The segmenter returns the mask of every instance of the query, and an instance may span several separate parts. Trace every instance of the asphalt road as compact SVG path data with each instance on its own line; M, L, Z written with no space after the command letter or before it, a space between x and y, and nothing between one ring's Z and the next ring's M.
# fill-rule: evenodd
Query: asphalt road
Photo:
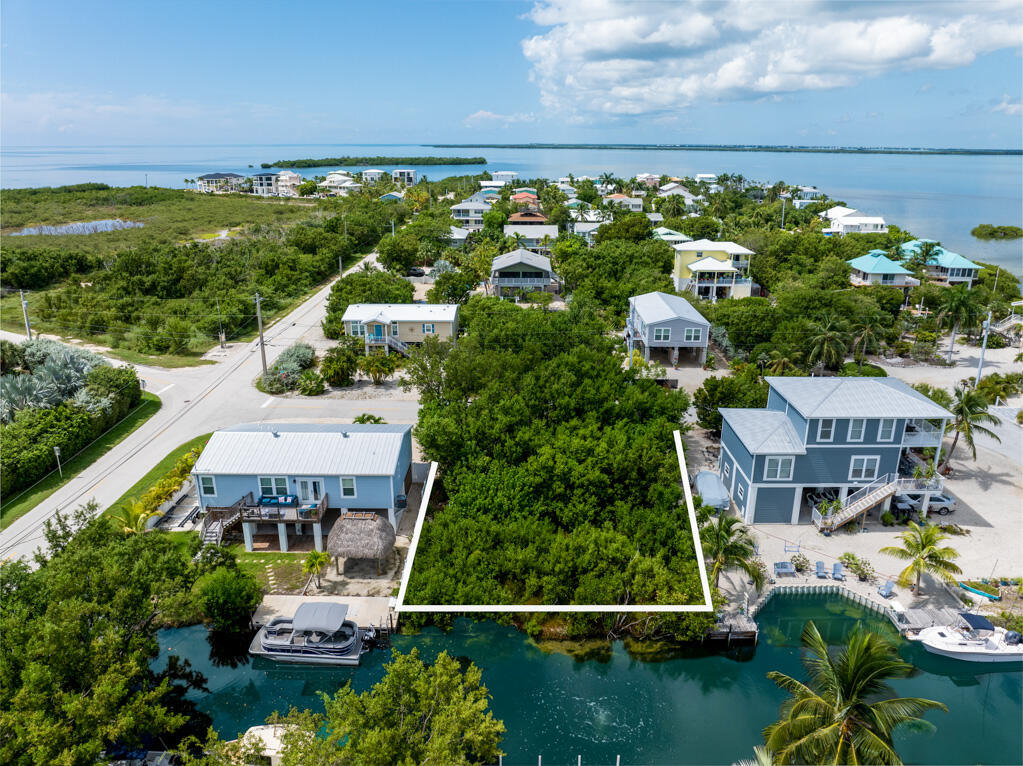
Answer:
M42 525L58 511L72 509L93 499L105 510L167 454L186 441L219 428L246 422L319 419L349 422L364 411L379 415L390 423L415 423L419 405L415 400L366 399L280 398L260 393L252 384L261 371L258 340L248 343L235 343L215 365L176 369L136 366L147 390L159 396L163 403L159 412L127 438L27 514L0 532L0 560L30 555L43 544ZM264 331L268 366L289 345L317 332L324 315L329 285ZM1 336L11 340L24 340L24 336L2 331ZM375 262L375 253L363 260ZM361 262L348 271L361 267Z

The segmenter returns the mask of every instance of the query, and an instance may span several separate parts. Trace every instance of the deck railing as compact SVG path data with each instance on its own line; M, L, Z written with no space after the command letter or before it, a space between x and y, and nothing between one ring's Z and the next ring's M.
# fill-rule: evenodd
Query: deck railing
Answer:
M294 506L264 505L252 501L251 493L246 497L250 498L250 503L241 509L241 518L246 521L301 522L316 522L320 521L327 507L328 496L325 492L320 500L314 503L300 503Z

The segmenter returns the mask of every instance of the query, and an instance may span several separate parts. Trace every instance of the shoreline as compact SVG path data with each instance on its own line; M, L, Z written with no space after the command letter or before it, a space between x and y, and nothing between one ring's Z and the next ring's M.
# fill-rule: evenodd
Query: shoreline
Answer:
M548 143L514 143L508 144L486 143L473 143L455 144L436 143L421 145L430 148L452 149L475 148L508 149L605 150L658 151L704 151L790 153L900 155L956 155L979 156L1023 156L1023 149L910 148L894 147L821 147L805 146L673 144L570 144Z

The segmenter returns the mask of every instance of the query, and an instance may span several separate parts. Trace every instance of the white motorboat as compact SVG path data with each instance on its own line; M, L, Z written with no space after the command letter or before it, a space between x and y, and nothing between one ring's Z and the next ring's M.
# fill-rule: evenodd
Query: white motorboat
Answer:
M983 616L970 613L961 613L962 622L952 625L928 627L908 639L920 641L928 652L942 656L965 661L994 663L1023 661L1023 640L1019 633L995 626Z
M250 646L249 653L254 656L260 656L280 662L335 665L359 665L361 654L369 648L364 642L368 632L361 629L352 621L346 619L348 610L347 604L326 602L311 602L300 605L292 618L275 618L257 632Z

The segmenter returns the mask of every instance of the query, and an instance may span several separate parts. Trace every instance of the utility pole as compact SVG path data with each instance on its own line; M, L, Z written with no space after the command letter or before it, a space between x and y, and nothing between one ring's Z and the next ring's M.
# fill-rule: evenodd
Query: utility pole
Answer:
M997 288L998 280L1000 273L1000 266L996 266L996 277L993 288L992 292L997 296Z
M992 316L992 312L989 310L988 318L984 321L983 326L984 331L980 355L977 372L975 379L974 388L976 389L981 379L983 369L984 359L990 328Z
M339 255L339 278L343 278L343 263L342 256Z
M394 223L395 225L394 219L391 219L391 228L392 230L391 233L393 237L395 233L395 228Z
M222 349L226 348L226 339L225 334L223 328L221 315L219 303L219 297L217 297L216 302L218 314L218 320L219 334L220 346Z
M57 460L59 474L61 479L63 478L61 462L60 461L60 448L57 446L52 447Z
M783 193L779 195L781 197L783 205L782 215L781 222L781 229L784 230L785 224L786 202L790 195Z
M27 302L23 290L19 290L23 311L23 315L25 326L27 339L30 340L32 339L31 329L27 309Z
M343 217L344 231L344 235L347 239L348 235L347 222L346 217L346 213L343 213L342 217Z
M259 341L262 365L263 374L267 375L267 369L264 340L262 319L261 314L261 298L257 292L255 298L259 336Z

